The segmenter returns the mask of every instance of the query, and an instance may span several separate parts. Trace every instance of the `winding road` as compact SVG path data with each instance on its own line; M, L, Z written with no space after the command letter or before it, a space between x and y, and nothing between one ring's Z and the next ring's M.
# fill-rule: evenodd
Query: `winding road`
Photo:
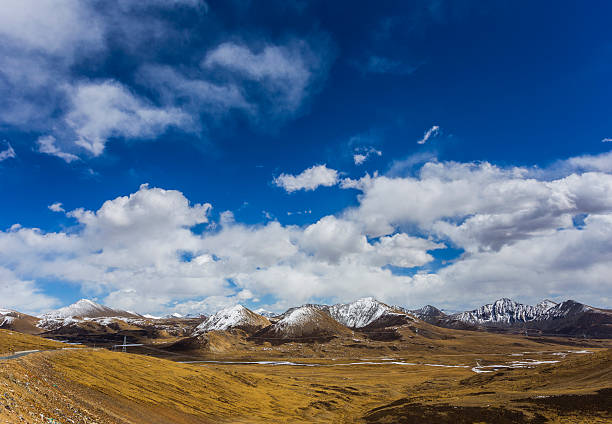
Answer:
M42 352L39 350L30 350L26 351L20 351L8 356L0 356L0 360L9 360L19 358L33 353Z

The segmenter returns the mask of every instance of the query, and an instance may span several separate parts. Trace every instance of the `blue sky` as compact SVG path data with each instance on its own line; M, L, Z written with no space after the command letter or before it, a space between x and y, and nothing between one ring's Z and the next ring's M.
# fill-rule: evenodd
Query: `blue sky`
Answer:
M426 303L453 309L469 308L505 295L526 302L575 298L601 307L611 306L612 206L611 106L612 34L609 30L610 3L456 2L208 2L193 0L139 2L131 0L32 1L7 2L0 13L0 200L0 305L36 313L86 297L143 313L211 311L235 303L277 310L308 301L336 302L367 296L415 308Z

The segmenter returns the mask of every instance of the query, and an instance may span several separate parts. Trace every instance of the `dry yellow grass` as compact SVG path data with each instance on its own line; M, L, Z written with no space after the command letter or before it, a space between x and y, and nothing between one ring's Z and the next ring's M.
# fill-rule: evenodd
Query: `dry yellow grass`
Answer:
M19 333L14 331L0 329L0 356L4 356L17 351L34 350L43 350L60 349L66 347L65 344L58 342L31 335Z
M205 423L262 423L449 422L535 423L544 422L574 423L579 422L603 423L612 420L606 398L610 392L595 392L612 388L612 355L608 349L593 349L591 354L571 354L559 364L543 365L530 369L505 370L487 374L474 374L469 368L393 365L394 364L308 367L212 364L183 364L139 355L87 349L75 351L54 351L34 354L20 359L0 362L0 423L47 423L50 417L60 423L180 424ZM517 349L539 350L519 358L543 359L560 358L546 348L569 349L551 344L541 344L519 338L494 335L490 337L472 333L465 336L467 343L462 348L456 338L447 340L434 349L415 344L414 351L392 351L395 357L409 362L447 364L501 363L517 358ZM333 366L351 359L316 358L312 356L301 361ZM473 345L476 339L490 344L478 347ZM384 362L379 356L374 362Z

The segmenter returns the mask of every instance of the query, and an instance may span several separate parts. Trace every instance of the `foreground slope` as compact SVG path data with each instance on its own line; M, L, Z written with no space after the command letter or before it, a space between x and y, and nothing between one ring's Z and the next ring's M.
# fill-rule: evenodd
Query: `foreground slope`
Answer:
M294 380L267 375L181 364L145 356L88 350L37 354L9 362L0 362L0 383L11 395L0 398L0 418L9 423L27 423L48 423L51 419L64 423L162 424L241 422L278 422L282 419L294 422L331 422L334 414L309 407L313 399L308 388L296 387Z

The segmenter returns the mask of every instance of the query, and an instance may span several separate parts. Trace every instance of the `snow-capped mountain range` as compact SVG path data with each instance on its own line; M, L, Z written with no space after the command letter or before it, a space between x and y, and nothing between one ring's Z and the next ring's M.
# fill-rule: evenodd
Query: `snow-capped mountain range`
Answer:
M452 315L452 318L471 324L488 324L511 325L518 322L526 322L544 319L547 315L548 311L558 306L557 303L547 300L541 302L534 306L519 303L507 298L502 298L493 303L482 306L477 309Z
M224 331L232 329L243 329L251 334L273 325L274 331L298 333L297 327L314 329L317 325L333 327L328 318L346 328L357 330L403 325L416 318L439 327L476 330L486 328L500 329L529 328L545 333L565 335L579 334L594 337L611 337L612 311L595 308L571 300L560 303L546 300L532 306L504 298L470 311L448 314L430 305L413 311L397 306L389 306L369 296L352 302L332 305L309 304L287 310L283 315L260 309L254 312L243 306L237 305L221 310L207 318L203 315L187 315L172 314L162 318L133 313L128 311L113 309L90 300L82 299L73 304L42 315L37 319L9 309L0 309L0 327L13 326L17 318L28 317L30 330L37 327L48 331L89 322L104 326L115 325L118 320L141 328L152 327L172 332L180 326L180 334L200 335L210 331Z
M448 328L473 330L486 329L497 331L527 331L545 335L573 336L601 338L612 338L612 311L593 307L571 300L558 303L549 300L545 300L535 305L522 304L506 298L502 298L490 304L485 305L473 310L448 315L429 305L419 310L411 311L414 315L423 320L434 325Z
M477 309L456 314L450 315L451 318L464 322L472 324L510 326L525 323L532 323L545 322L583 313L598 311L604 311L570 300L558 303L549 300L545 300L534 306L519 303L506 298L502 298L491 304L487 304Z

